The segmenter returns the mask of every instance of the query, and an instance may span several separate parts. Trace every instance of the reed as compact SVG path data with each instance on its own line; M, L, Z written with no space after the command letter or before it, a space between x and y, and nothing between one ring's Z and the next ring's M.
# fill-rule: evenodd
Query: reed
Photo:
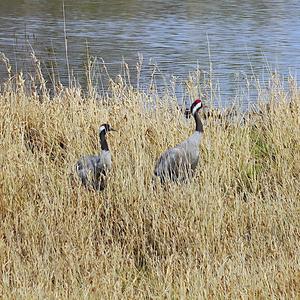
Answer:
M19 73L3 86L0 95L0 166L0 230L1 298L116 298L135 299L148 298L189 299L212 298L299 298L300 274L300 220L299 216L300 202L300 94L297 86L290 84L288 91L275 84L270 92L268 104L261 104L256 112L234 115L212 111L203 116L205 131L201 146L201 159L195 178L187 185L172 185L167 188L152 189L151 181L155 160L162 151L185 138L194 128L193 122L185 119L175 100L161 101L126 84L111 82L111 96L105 99L85 96L79 88L63 88L51 99L42 84L42 94L26 89L26 82ZM106 190L102 192L87 191L71 176L77 159L82 155L98 152L97 128L106 121L119 131L108 136L114 164Z

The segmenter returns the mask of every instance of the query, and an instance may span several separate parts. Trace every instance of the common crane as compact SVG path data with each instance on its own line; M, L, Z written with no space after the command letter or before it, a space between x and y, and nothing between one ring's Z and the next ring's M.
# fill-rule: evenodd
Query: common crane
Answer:
M154 179L158 176L162 184L168 181L179 182L185 182L192 177L195 170L197 166L199 159L199 146L201 138L203 131L203 125L199 116L198 112L203 106L202 102L199 98L192 103L190 110L195 120L196 126L195 132L187 139L174 147L167 150L160 156L156 163L154 171Z
M107 181L107 172L111 169L112 165L111 156L106 138L106 133L110 131L117 131L108 124L102 124L99 129L99 135L101 151L100 155L91 155L85 156L79 159L76 164L76 170L79 177L82 183L85 187L90 188L97 190L102 190L106 187Z

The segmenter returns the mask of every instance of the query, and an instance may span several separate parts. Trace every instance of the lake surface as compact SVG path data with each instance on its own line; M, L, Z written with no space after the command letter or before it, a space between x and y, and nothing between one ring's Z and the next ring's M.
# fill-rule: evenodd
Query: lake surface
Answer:
M73 74L84 85L86 57L88 47L90 55L100 58L98 72L104 72L100 59L104 60L113 79L122 71L121 63L124 59L132 70L133 83L136 84L135 68L139 54L143 56L143 67L141 73L140 89L147 86L153 66L157 63L161 76L157 83L162 86L174 75L178 83L186 80L189 72L198 68L208 73L212 71L214 83L218 85L218 100L226 105L243 93L245 103L253 100L252 84L254 74L263 82L267 82L271 70L277 69L282 75L295 74L300 70L300 4L299 0L250 1L197 1L161 0L93 1L65 0L65 9L69 64ZM66 62L62 0L0 0L0 52L4 52L13 65L15 71L30 72L32 66L31 47L35 50L37 57L44 62L43 66L46 70L54 66L64 84L68 84L68 75ZM0 82L7 74L2 63L0 69ZM95 76L95 82L105 90L106 86L101 85L102 79ZM180 89L175 92L180 93Z

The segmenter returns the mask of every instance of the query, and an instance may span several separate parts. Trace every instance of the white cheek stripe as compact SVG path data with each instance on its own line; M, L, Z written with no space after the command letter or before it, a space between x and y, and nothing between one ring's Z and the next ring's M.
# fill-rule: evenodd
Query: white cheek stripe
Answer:
M198 109L202 107L202 102L199 103L193 108L192 113L194 115Z
M99 132L101 132L105 130L105 126L101 126L99 130Z

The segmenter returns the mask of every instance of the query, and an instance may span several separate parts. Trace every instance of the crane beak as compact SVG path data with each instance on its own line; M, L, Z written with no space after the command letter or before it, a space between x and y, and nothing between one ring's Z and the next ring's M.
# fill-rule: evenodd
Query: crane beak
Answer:
M111 131L117 132L118 131L113 128L110 128L110 132Z
M185 116L188 120L191 116L191 112L190 109L187 108L184 113Z

